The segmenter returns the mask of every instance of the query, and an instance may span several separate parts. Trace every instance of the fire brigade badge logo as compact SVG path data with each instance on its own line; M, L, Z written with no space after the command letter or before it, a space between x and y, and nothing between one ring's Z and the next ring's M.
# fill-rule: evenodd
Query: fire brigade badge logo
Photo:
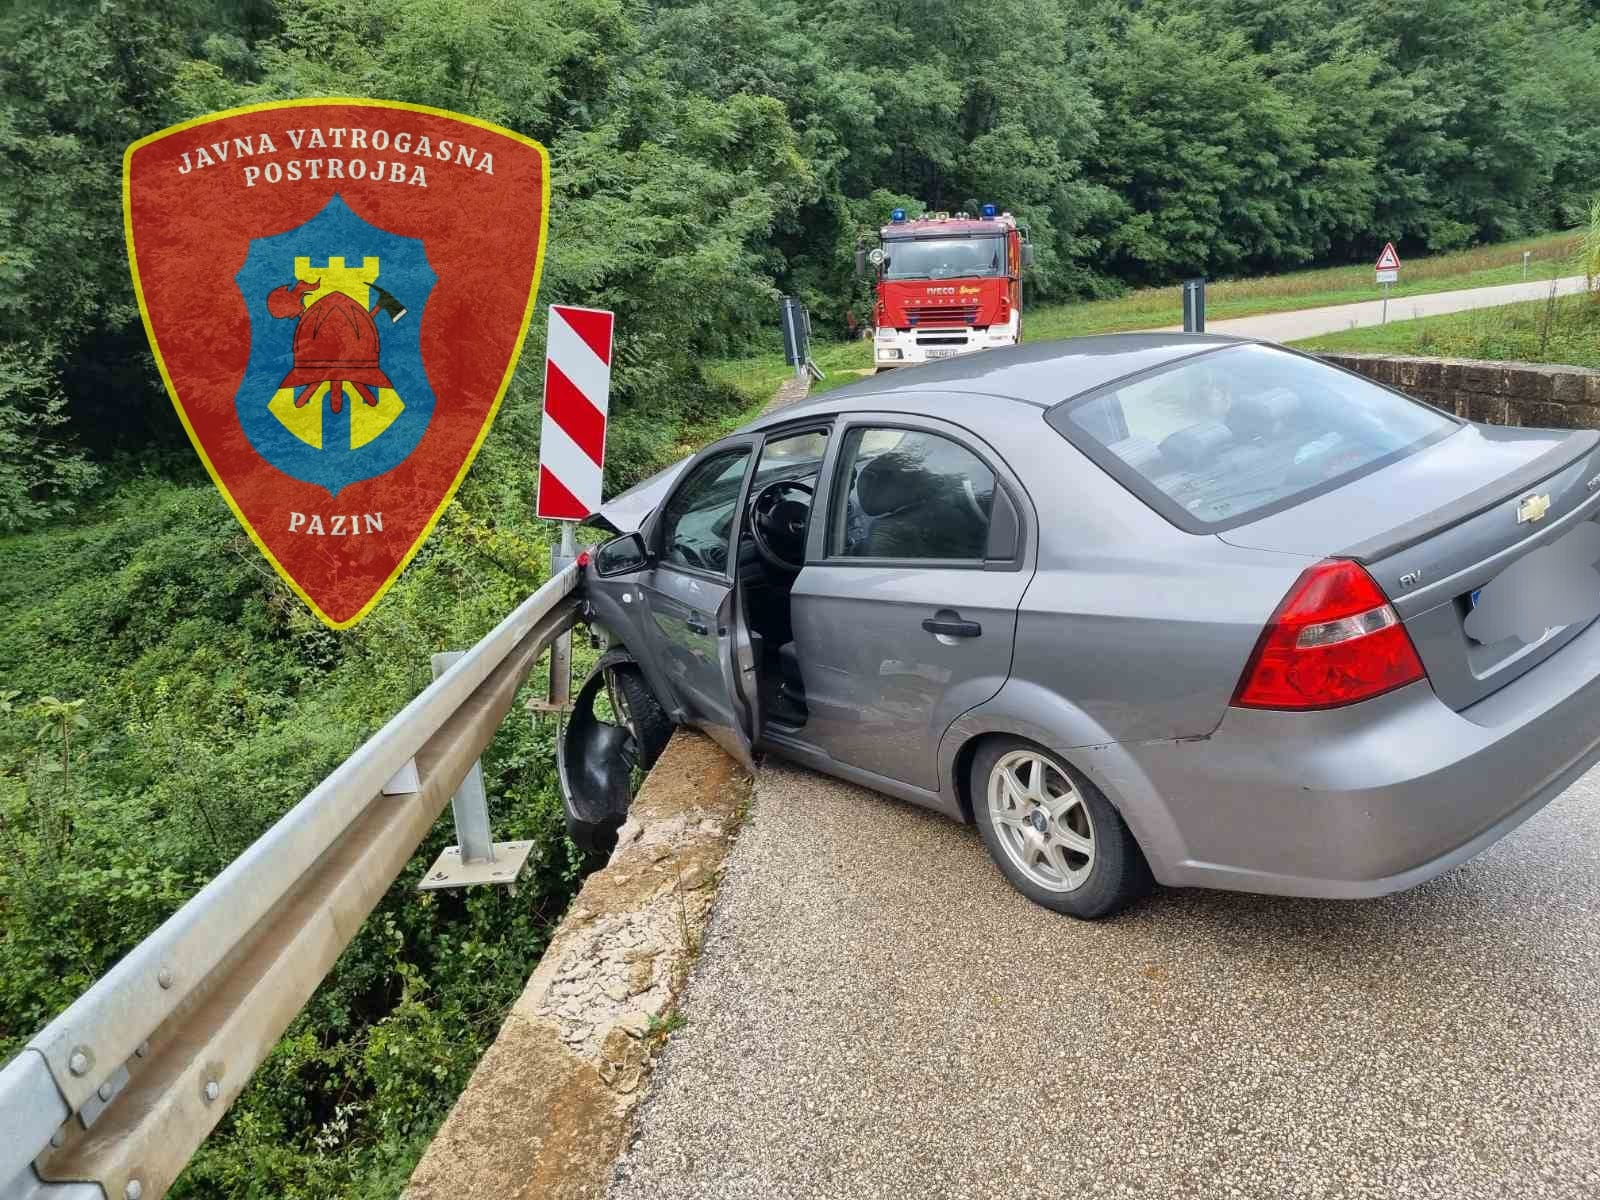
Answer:
M543 257L549 198L548 156L541 145L507 129L432 108L353 99L280 102L211 115L151 135L129 146L124 163L125 232L138 302L163 380L198 453L223 497L272 566L325 623L342 630L364 618L420 548L463 479L499 408L531 318Z

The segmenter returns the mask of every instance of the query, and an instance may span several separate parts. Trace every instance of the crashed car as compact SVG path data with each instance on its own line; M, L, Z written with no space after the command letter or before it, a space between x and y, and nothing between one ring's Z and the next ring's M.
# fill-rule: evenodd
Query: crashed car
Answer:
M594 552L583 579L586 612L612 645L562 743L562 779L574 836L601 848L626 814L629 775L657 754L675 722L698 726L747 766L763 751L976 825L1000 872L1034 902L1085 918L1111 914L1157 883L1316 897L1370 897L1413 886L1474 855L1533 814L1600 757L1600 577L1594 570L1600 479L1597 433L1490 427L1459 419L1311 357L1268 344L1203 335L1113 335L999 350L874 378L769 414L608 504L590 519L618 534ZM1540 589L1544 559L1566 584ZM585 708L608 693L610 721Z

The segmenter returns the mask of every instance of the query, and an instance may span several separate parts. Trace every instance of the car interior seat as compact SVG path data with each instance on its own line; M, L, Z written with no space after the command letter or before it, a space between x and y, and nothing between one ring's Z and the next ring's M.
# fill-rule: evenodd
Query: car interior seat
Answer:
M1300 409L1300 400L1294 392L1287 388L1280 387L1235 398L1230 404L1225 420L1226 425L1238 438L1270 437L1284 432Z
M931 469L923 459L900 451L888 451L878 455L862 468L856 489L862 510L872 521L863 545L866 557L891 558L900 557L968 559L983 558L988 523L980 505L966 492L959 479Z

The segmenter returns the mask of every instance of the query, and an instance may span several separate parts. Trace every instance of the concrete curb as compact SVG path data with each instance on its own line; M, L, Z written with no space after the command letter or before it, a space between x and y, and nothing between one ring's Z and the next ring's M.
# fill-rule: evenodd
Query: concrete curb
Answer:
M750 794L750 779L715 744L699 734L679 729L648 776L608 864L588 878L504 1024L409 1180L403 1200L506 1200L593 1197L603 1193L656 1053L670 1031L673 1011L713 901L717 878Z

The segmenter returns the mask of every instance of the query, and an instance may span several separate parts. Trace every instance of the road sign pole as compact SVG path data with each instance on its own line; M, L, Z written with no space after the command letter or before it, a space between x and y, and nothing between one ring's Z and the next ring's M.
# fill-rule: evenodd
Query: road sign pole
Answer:
M565 710L570 701L571 684L572 636L569 630L561 635L552 643L548 695L550 709L558 714ZM562 570L576 559L575 523L564 520L561 524L561 539L553 574Z
M1375 264L1375 279L1382 289L1381 324L1387 324L1387 304L1391 287L1397 281L1401 264L1393 243L1389 242L1385 244Z
M544 406L540 439L539 485L535 515L560 522L560 544L551 551L552 578L569 568L578 560L575 525L601 506L615 315L612 311L551 304L547 338ZM571 703L572 636L566 632L552 642L546 702L531 702L529 706L535 712L554 712L559 719Z

